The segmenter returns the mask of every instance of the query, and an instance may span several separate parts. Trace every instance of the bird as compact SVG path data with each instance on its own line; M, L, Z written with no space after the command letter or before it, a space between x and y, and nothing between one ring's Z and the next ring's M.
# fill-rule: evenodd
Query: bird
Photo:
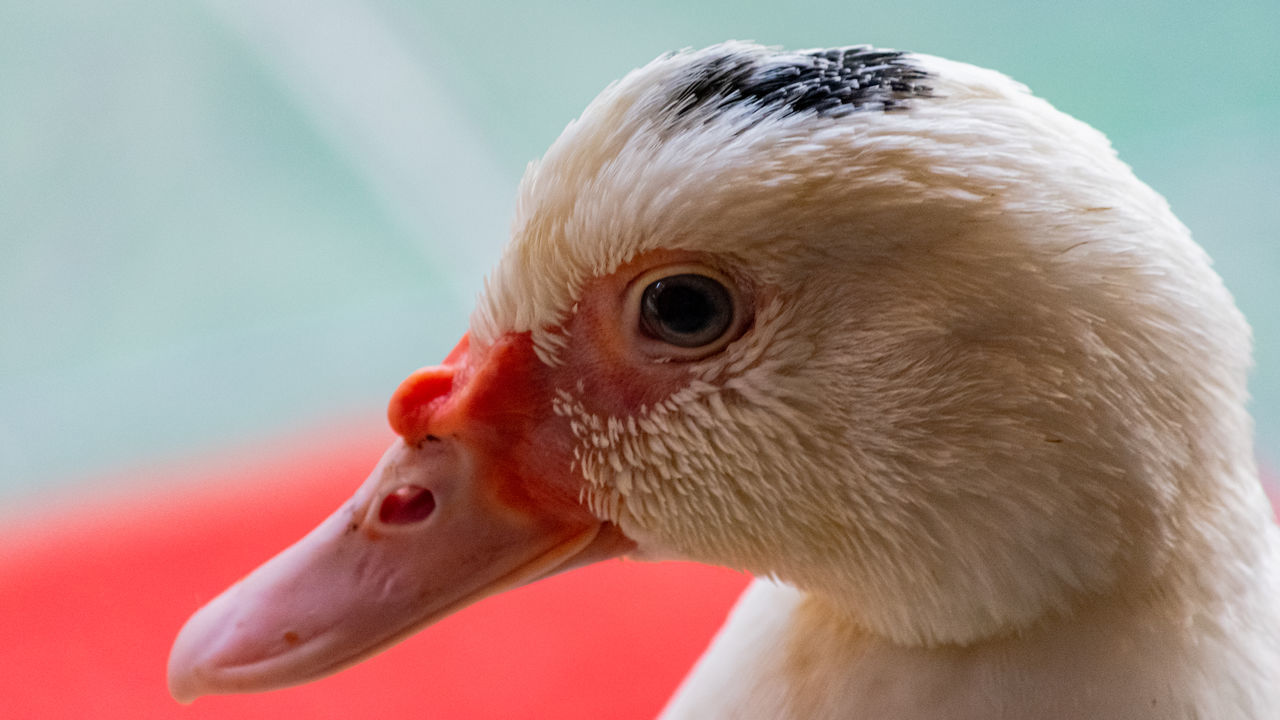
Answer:
M307 681L350 666L478 598L610 557L688 560L743 570L755 578L663 713L662 718L1155 719L1261 720L1280 713L1280 535L1258 477L1245 382L1252 362L1250 328L1206 255L1160 195L1138 180L1101 133L1056 109L1004 74L929 55L860 45L801 51L730 42L665 54L608 86L524 174L508 243L476 302L467 333L441 364L413 372L393 393L387 417L398 438L353 497L308 535L200 609L179 632L168 662L169 691L182 703L204 694L258 691Z

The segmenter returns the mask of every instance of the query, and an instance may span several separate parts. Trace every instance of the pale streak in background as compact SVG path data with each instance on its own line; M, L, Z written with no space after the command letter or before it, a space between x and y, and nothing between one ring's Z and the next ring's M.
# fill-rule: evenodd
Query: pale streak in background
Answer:
M505 241L510 212L511 183L498 168L489 150L426 70L434 66L427 43L406 44L389 21L366 3L333 0L300 3L283 0L206 0L207 7L240 35L280 79L327 141L358 171L392 218L403 225L429 260L457 271L472 282L454 286L460 307L470 306L482 276Z

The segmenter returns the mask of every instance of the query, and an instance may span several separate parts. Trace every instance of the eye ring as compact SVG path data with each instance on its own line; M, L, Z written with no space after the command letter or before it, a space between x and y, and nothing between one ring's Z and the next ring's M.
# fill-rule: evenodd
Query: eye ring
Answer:
M744 317L742 295L733 281L722 273L701 265L677 265L652 269L633 280L627 294L626 319L641 350L659 360L697 360L716 353L741 334Z

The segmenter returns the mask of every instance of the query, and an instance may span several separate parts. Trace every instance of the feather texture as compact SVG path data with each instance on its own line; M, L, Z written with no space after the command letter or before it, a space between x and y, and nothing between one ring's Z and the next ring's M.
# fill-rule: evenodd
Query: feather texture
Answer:
M687 382L654 402L621 411L588 382L557 388L555 412L570 421L584 503L638 542L642 557L680 557L738 568L779 580L753 591L671 711L671 717L733 717L1056 718L1264 718L1280 707L1280 615L1276 600L1279 540L1254 468L1245 381L1250 362L1249 329L1206 257L1160 196L1136 179L1103 137L998 73L925 55L891 54L927 92L907 93L891 112L804 108L740 96L737 102L676 102L713 67L786 68L819 55L732 44L662 57L606 89L527 172L521 187L512 239L472 318L472 336L481 347L506 333L531 332L538 356L551 367L571 363L575 347L591 340L579 308L601 279L659 253L682 252L747 286L756 310L749 329L722 352L689 365Z

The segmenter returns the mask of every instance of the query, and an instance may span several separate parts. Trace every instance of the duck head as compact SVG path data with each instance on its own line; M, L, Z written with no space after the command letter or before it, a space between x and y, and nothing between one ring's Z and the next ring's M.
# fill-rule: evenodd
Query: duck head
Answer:
M1193 583L1188 557L1204 557L1214 543L1244 543L1230 523L1265 521L1265 503L1252 478L1249 420L1243 409L1249 330L1205 257L1159 196L1135 179L1099 133L1051 108L1000 74L937 58L859 47L795 53L735 43L662 57L607 88L523 179L511 240L471 318L470 332L441 366L417 371L395 392L388 415L400 438L352 499L309 535L201 609L180 633L169 662L174 697L259 690L300 682L343 668L482 596L620 553L644 559L682 558L736 568L790 582L867 632L907 645L963 644L1013 633L1102 597L1182 592Z

